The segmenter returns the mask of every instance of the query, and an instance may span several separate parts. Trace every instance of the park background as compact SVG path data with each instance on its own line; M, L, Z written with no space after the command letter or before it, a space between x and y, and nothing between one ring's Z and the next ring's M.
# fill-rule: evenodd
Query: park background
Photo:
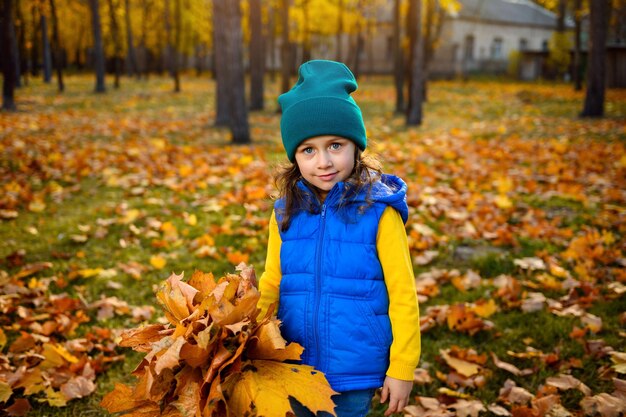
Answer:
M363 111L372 153L380 157L384 170L402 176L409 185L410 218L407 227L421 305L423 353L408 415L619 415L625 411L625 265L626 96L618 77L625 28L623 2L531 1L274 1L43 1L5 0L2 4L3 111L0 115L0 238L0 412L9 415L106 415L98 403L119 382L132 384L131 373L143 356L118 346L120 330L158 321L163 313L154 293L170 272L212 271L218 278L243 261L262 272L273 191L272 173L284 161L276 98L295 81L297 65L309 58L342 58L358 75L359 90L353 94ZM506 45L506 31L495 41L492 26L507 24L486 19L502 6L539 8L555 24L536 49ZM461 59L447 72L437 73L429 60L451 35L454 19L476 23L457 51ZM535 80L521 80L523 62L538 64ZM376 48L368 46L383 38L382 68L375 65ZM467 52L468 44L478 50L485 31L489 34L487 53ZM383 407L375 406L371 415L382 415ZM383 15L387 25L374 24Z

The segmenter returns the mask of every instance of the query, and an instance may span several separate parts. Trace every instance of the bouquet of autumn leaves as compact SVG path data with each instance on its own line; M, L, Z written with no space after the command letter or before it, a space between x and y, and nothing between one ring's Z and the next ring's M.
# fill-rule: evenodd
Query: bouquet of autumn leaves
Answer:
M241 263L237 268L238 274L228 274L216 281L211 273L196 271L188 282L182 281L183 275L172 274L155 294L167 318L168 324L153 324L123 332L120 345L146 354L133 373L139 379L134 386L119 384L103 398L101 405L111 413L120 413L126 416L191 416L195 417L240 416L284 416L291 410L289 396L293 397L313 412L322 411L333 413L332 390L323 374L309 366L292 363L300 358L303 348L295 343L287 344L280 334L279 321L272 317L272 309L258 322L257 302L260 298L253 269Z

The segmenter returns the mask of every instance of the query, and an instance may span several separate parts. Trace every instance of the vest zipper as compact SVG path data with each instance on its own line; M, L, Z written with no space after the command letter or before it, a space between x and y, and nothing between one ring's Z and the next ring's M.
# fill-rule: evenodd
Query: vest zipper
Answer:
M320 231L317 249L317 260L315 280L315 298L313 322L313 333L316 350L315 367L320 370L320 357L319 326L317 320L319 316L319 312L321 301L321 284L322 251L325 226L326 204L323 204L321 208Z

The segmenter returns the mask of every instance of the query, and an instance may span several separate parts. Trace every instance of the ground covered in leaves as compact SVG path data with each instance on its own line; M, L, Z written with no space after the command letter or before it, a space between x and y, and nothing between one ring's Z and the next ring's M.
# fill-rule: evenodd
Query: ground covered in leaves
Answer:
M381 158L386 171L402 176L409 185L410 218L407 225L422 313L423 355L408 415L475 416L482 413L523 416L602 414L617 416L626 409L626 97L625 91L607 91L607 118L596 120L577 119L583 97L568 85L507 83L502 81L436 82L429 84L424 127L405 129L403 117L393 114L393 92L390 78L362 79L356 98L365 113L371 150ZM174 94L169 80L125 81L120 90L101 95L92 94L92 78L70 76L64 96L37 82L17 92L19 113L0 115L0 410L9 415L62 416L106 414L98 404L116 383L133 383L131 374L141 357L118 344L121 330L163 320L154 292L170 272L212 271L217 277L232 271L242 261L262 272L272 191L272 172L283 159L273 83L267 91L267 110L251 114L253 145L232 147L226 130L214 128L214 88L210 78L188 78L183 83L183 93ZM376 406L371 415L382 415L382 408Z

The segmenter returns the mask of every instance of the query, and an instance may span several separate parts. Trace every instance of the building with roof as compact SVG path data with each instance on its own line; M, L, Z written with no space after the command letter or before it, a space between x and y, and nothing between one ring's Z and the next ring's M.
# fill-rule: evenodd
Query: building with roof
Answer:
M535 79L541 74L544 52L548 52L548 43L556 27L557 19L555 14L529 0L458 0L461 6L459 10L447 10L437 46L429 68L431 76L440 77L449 77L478 72L495 73L505 73L512 51L524 51L525 61L520 62L520 76L525 79ZM363 34L363 47L359 59L360 71L366 73L389 73L393 71L393 2L389 1L374 10L367 10L365 15L374 16L374 25L364 28ZM319 39L313 43L318 46L313 52L313 57L327 59L336 59L336 37ZM354 35L343 35L341 39L344 55L340 59L354 66ZM302 51L296 51L296 62Z
M506 72L510 57L515 52L523 52L526 58L519 63L520 77L524 79L535 79L541 72L541 62L533 58L533 52L542 57L547 52L549 41L556 28L557 20L556 15L529 0L460 0L461 7L458 12L449 13L442 29L440 46L436 50L430 66L431 74L442 76L455 76L478 72L501 73Z

